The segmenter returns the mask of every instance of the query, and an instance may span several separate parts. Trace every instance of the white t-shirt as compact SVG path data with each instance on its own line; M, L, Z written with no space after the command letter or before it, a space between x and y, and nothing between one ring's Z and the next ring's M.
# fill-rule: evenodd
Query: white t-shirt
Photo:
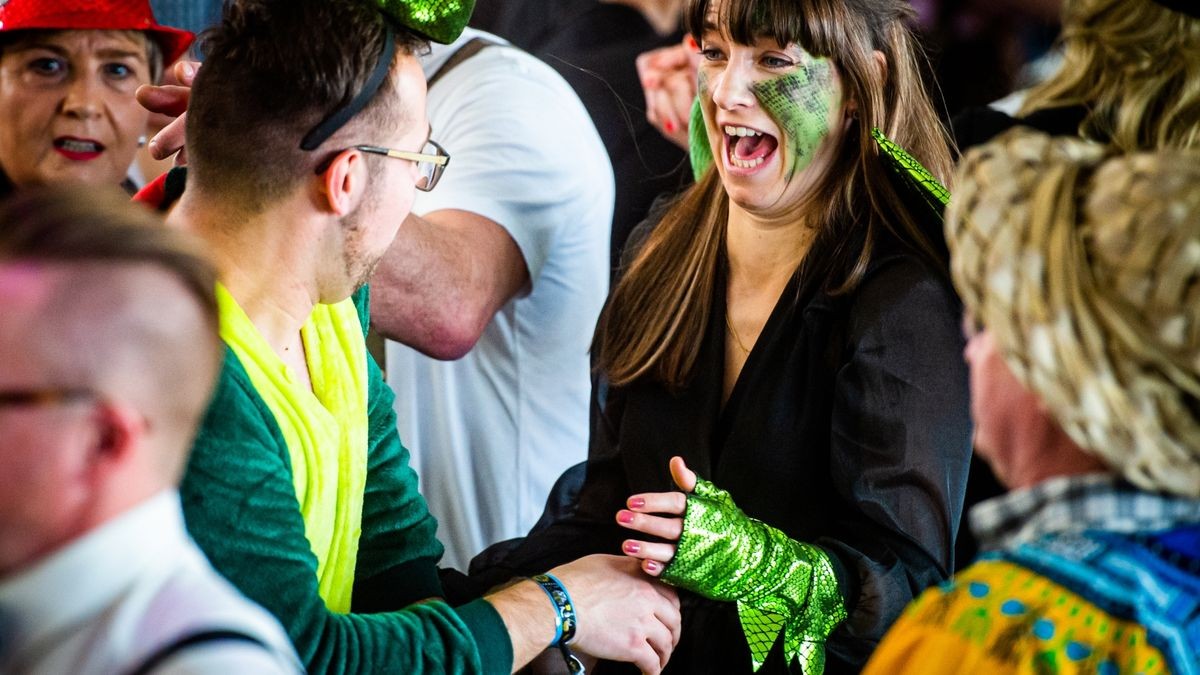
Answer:
M225 675L232 673L295 674L304 670L281 626L270 614L247 599L215 571L185 530L178 493L172 490L160 494L99 527L27 569L0 582L0 673L59 675L63 673L107 675L132 672L162 648L190 635L209 630L231 630L257 639L260 643L226 640L198 644L173 653L153 672Z
M427 105L433 136L450 153L452 160L434 192L419 193L413 212L420 214L451 208L476 212L502 225L522 250L533 289L502 306L469 354L454 362L436 361L398 343L387 343L388 380L395 392L399 431L421 480L421 490L439 524L438 535L448 550L443 564L464 569L472 556L493 542L525 534L540 515L550 487L566 468L585 459L588 435L589 349L598 314L607 294L609 245L615 183L606 151L584 107L568 84L550 67L516 48L493 46L461 62L431 87ZM429 78L456 49L478 35L503 43L500 38L469 29L453 46L435 45L421 62Z

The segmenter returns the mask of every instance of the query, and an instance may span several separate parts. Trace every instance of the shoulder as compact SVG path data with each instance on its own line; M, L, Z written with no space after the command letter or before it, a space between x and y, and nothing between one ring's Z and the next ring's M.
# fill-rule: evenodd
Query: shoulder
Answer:
M950 317L957 327L961 317L961 305L947 273L916 252L896 244L884 243L877 250L861 283L852 295L851 314L861 320L869 320L883 317L901 320L912 312L925 313L931 312Z
M142 648L139 662L161 658L162 666L153 668L151 672L217 673L221 664L231 667L233 672L300 673L302 667L287 635L277 620L264 609L248 600L214 569L194 542L189 541L179 553L174 568L145 605L139 625L135 630Z

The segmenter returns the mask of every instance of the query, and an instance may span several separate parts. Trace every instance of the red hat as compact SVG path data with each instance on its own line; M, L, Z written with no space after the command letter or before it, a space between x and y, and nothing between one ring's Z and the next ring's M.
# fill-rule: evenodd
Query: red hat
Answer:
M184 53L195 38L191 32L158 25L148 0L0 0L0 32L35 29L64 30L131 30L144 32L158 43L163 53L164 65L172 63Z

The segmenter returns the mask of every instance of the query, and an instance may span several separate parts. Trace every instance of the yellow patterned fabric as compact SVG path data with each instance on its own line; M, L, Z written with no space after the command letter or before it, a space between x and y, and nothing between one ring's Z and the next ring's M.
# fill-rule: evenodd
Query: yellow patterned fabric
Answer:
M367 469L367 358L357 311L351 299L332 305L318 304L300 331L312 386L311 390L283 363L227 290L219 283L217 289L221 337L237 356L258 393L272 413L287 444L298 505L304 520L306 536L317 559L319 593L330 611L349 613L358 552Z
M1162 653L1147 640L1147 630L1138 623L1117 618L1075 593L1025 567L1003 560L986 560L968 567L951 583L926 591L911 605L884 638L863 673L867 675L958 675L964 673L994 673L1008 675L1167 675L1172 672Z

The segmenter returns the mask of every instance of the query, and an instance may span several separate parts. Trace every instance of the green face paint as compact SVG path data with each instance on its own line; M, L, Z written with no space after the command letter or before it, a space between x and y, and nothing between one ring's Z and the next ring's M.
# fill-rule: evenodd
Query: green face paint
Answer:
M693 102L689 120L689 154L694 180L698 181L713 163L714 158L710 143L701 105L701 101L708 96L708 76L702 68L698 74L697 98Z
M839 104L839 94L832 63L826 58L817 58L795 72L751 84L751 89L761 105L785 134L785 170L789 179L811 163L821 143L830 132L829 115Z

